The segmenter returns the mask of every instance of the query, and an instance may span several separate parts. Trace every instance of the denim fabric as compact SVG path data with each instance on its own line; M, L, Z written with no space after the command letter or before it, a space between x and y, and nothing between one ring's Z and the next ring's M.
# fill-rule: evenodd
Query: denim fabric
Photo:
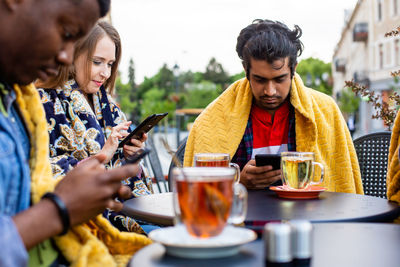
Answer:
M30 203L30 182L29 157L30 145L28 136L24 126L15 107L15 93L11 90L8 91L2 90L0 100L6 112L0 112L0 237L0 266L25 266L28 258L26 250L13 222L11 216L28 208Z
M11 217L0 215L0 248L1 246L0 255L0 266L27 266L28 260L28 254L26 250L25 246L20 237Z

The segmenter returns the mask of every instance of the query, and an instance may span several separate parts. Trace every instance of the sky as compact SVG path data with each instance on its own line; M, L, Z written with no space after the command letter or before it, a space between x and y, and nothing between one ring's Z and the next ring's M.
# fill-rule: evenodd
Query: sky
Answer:
M326 62L331 62L334 49L339 40L344 23L344 10L353 8L358 0L209 0L113 0L111 10L112 22L120 34L122 41L122 56L120 69L124 83L126 81L129 59L132 58L135 64L136 83L141 83L145 77L153 77L165 62L171 69L176 63L182 71L204 72L209 61L213 56L219 62L230 75L242 72L242 66L235 50L237 37L240 31L257 18L276 20L283 22L291 29L296 24L302 28L303 32L302 41L305 48L299 60L310 57L320 58Z

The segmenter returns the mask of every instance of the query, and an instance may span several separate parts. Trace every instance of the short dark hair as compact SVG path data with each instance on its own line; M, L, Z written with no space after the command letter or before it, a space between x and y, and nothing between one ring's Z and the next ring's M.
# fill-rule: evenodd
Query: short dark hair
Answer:
M109 11L110 7L110 1L112 0L97 0L98 4L99 4L100 16L100 17L104 17ZM77 4L78 4L83 0L71 0Z
M276 21L258 19L253 21L253 23L242 29L237 39L237 43L236 50L246 71L247 79L250 71L250 59L265 60L270 64L279 59L289 57L289 67L291 71L292 78L294 74L294 69L297 63L297 57L300 56L303 50L303 44L299 39L302 35L302 31L299 26L295 25L293 30L291 30L283 23Z
M99 5L100 9L100 17L104 17L108 12L110 8L110 0L98 0Z

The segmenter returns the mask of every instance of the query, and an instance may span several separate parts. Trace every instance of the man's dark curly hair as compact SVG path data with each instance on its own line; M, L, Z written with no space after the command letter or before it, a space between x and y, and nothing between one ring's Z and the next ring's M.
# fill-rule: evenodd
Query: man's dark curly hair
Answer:
M303 33L299 26L295 25L293 30L291 30L283 23L276 21L258 19L253 21L253 23L242 29L237 39L237 43L236 50L240 59L242 60L243 67L245 68L247 77L249 80L250 62L251 58L258 60L265 60L270 64L277 60L289 57L289 67L291 71L291 77L293 77L295 67L297 63L297 57L300 56L303 50L303 44L299 39Z

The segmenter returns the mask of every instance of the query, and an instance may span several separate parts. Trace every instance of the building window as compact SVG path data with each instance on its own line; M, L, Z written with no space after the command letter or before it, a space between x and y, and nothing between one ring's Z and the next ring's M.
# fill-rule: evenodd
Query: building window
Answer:
M379 69L383 69L383 63L384 59L383 50L383 44L380 44L379 47Z
M378 4L377 7L377 17L378 21L381 21L382 19L382 10L383 12L382 7L383 3L382 5L382 0L378 0L377 3Z
M392 0L393 5L392 9L393 7L393 16L397 16L398 14L398 2L397 4L398 0Z

